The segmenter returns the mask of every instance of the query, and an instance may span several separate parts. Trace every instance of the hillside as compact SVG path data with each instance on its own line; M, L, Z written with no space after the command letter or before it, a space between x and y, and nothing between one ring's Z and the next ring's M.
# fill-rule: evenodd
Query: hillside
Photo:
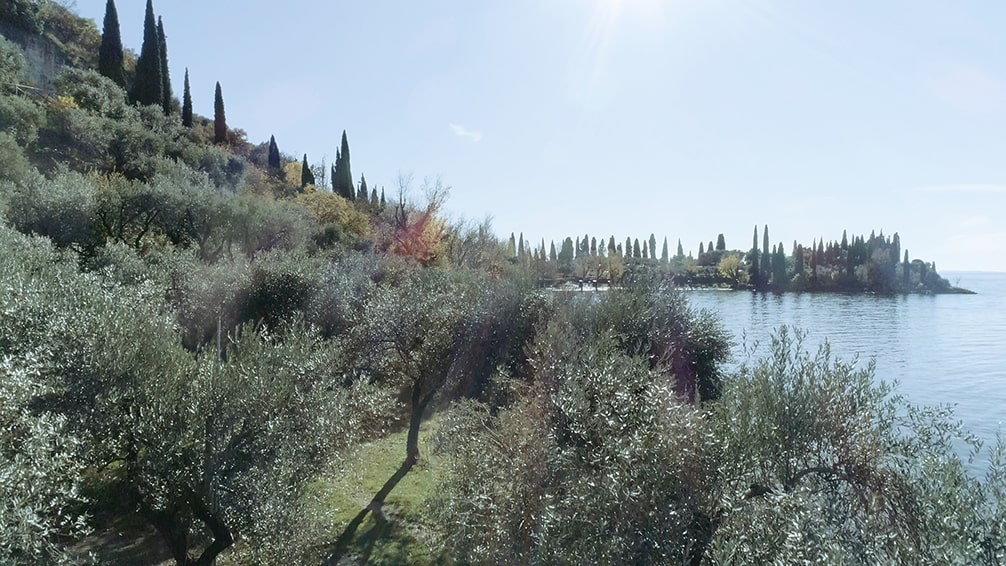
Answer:
M255 143L226 119L225 85L217 84L214 117L193 116L189 89L169 84L163 31L148 0L143 44L134 60L116 40L118 23L103 26L103 35L52 2L4 2L9 39L0 42L0 275L0 564L79 562L86 550L105 560L168 558L176 564L531 563L557 564L964 563L1004 559L1006 446L989 448L990 475L979 481L956 450L971 439L947 410L914 408L865 367L804 350L800 334L781 328L764 356L727 370L733 344L714 314L692 309L678 284L722 284L759 291L854 285L858 292L934 292L935 265L903 259L898 236L873 235L786 251L756 233L751 252L731 251L719 240L694 258L648 241L569 237L558 246L497 238L491 225L446 219L447 187L433 179L390 196L354 176L346 131L331 170L281 152L276 138ZM613 283L605 294L555 293L550 283ZM20 88L35 72L41 92Z

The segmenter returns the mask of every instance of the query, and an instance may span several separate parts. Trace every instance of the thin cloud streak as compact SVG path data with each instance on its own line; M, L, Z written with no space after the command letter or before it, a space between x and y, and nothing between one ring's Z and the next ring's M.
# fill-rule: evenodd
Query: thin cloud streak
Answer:
M482 133L471 131L460 125L452 123L448 125L457 137L467 138L475 142L479 142L482 138Z

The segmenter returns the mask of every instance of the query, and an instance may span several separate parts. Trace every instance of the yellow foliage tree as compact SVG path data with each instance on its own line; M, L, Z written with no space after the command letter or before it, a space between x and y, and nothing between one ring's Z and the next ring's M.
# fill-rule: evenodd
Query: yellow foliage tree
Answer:
M747 284L749 276L747 271L744 267L739 256L735 254L727 254L722 257L717 267L720 274L726 279L730 280L733 286L738 287Z
M347 232L363 237L369 235L371 228L371 221L369 216L359 210L344 198L333 193L311 191L297 196L295 202L301 206L320 224L338 224ZM298 172L302 166L298 163L294 163ZM296 178L299 179L299 172Z

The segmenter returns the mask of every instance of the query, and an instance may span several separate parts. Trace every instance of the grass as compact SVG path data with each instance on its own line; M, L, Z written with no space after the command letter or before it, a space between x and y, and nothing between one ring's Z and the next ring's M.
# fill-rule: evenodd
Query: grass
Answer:
M436 430L438 422L435 416L423 424L420 434L421 460L402 480L389 495L384 506L384 513L387 521L379 524L371 513L360 527L351 546L354 561L375 564L441 564L450 562L439 543L438 527L427 512L427 502L435 490L437 458L431 456L429 440ZM330 540L335 540L346 526L370 501L375 494L400 466L405 456L406 430L362 445L344 460L341 467L330 477L315 481L310 488L312 498L325 507L324 512L334 517Z

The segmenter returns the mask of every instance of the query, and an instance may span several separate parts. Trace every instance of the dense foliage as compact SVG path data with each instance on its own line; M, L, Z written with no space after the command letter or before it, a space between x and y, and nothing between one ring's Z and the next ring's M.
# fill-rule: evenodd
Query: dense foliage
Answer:
M867 238L855 235L851 242L844 233L841 242L816 241L809 248L794 242L791 254L786 253L782 243L770 247L767 225L763 233L763 242L759 246L756 226L752 248L747 252L727 249L723 234L718 235L716 246L700 243L697 257L686 255L679 240L676 255L669 257L666 237L658 257L655 235L651 234L648 242L627 238L624 247L611 236L607 246L586 235L581 239L565 238L557 255L554 241L547 254L544 240L536 247L511 233L508 251L510 259L535 273L543 284L575 283L595 286L621 283L624 277L658 273L672 277L681 286L717 286L760 291L908 293L965 293L969 291L952 287L948 281L937 273L935 265L918 260L910 261L907 249L902 260L900 239L897 233L890 237L873 233Z
M792 331L781 330L771 346L727 372L731 343L712 313L691 310L675 283L719 282L762 289L945 291L933 266L901 259L900 239L872 236L785 253L763 233L748 254L728 250L722 236L691 260L656 240L568 238L558 246L497 239L489 223L448 222L441 211L448 190L436 178L422 182L422 198L414 197L407 177L392 203L363 179L354 187L345 131L330 179L307 161L280 154L274 138L255 146L225 123L220 85L216 120L192 115L187 76L181 117L164 98L166 43L148 1L152 55L120 78L114 3L108 1L107 40L87 65L67 68L43 97L14 88L26 64L17 46L0 38L0 380L0 563L23 564L120 560L96 532L157 533L157 559L183 564L350 563L383 556L373 548L402 530L418 544L388 561L731 564L750 563L1000 563L1006 556L1006 449L993 448L986 479L969 474L957 450L969 441L944 408L914 408L873 377L874 367L832 359L827 348L808 354ZM44 30L59 12L21 0L1 4L21 28ZM376 471L350 466L367 447L394 440L393 467ZM615 283L604 292L563 293L542 285L560 279ZM433 476L411 510L393 496L417 473ZM366 493L333 500L321 486L366 475ZM125 88L162 93L132 104Z

